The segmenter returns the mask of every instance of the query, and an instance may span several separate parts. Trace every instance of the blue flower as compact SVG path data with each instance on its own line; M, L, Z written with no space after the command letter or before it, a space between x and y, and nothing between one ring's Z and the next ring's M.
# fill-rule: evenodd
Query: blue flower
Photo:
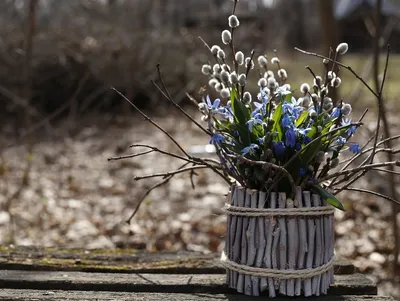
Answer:
M285 128L289 127L293 127L293 118L291 117L287 114L285 114L282 119L281 124L282 127Z
M299 175L301 176L305 176L307 174L307 170L303 168L300 168L299 171Z
M261 124L263 123L262 119L262 115L258 113L259 114L257 114L253 117L249 119L246 123L246 124L248 127L250 132L252 132L253 128L253 126L257 124Z
M289 94L291 94L291 92L288 88L288 86L284 85L279 87L278 87L275 92L275 95L280 95L285 96Z
M349 151L353 152L352 153L356 154L360 153L361 149L359 144L355 143L351 143L353 144L350 144L349 149Z
M292 104L285 101L284 103L283 101L282 108L284 113L294 114L293 113L294 106Z
M297 151L301 150L301 143L297 142L295 146L295 150Z
M334 118L338 118L340 114L340 110L341 112L340 108L335 107L330 115L330 117Z
M257 102L253 102L253 104L256 108L255 109L252 113L253 118L256 114L257 114L261 112L264 116L266 113L266 102L263 101L262 103Z
M344 145L346 142L347 141L344 137L340 136L339 136L336 141L339 145Z
M251 154L249 155L254 155L257 149L259 149L259 146L258 145L253 143L254 144L250 144L252 145L246 147L241 150L242 155Z
M286 140L285 143L287 146L294 147L296 143L296 138L297 136L295 131L291 128L290 128L286 130L285 135Z
M350 135L349 136L353 135L356 131L357 130L357 126L353 125L354 126L350 126L346 131L346 134ZM341 122L341 126L348 126L352 124L352 120L349 118L343 118Z
M297 133L299 133L305 140L305 138L307 134L311 129L312 128L297 128L295 129ZM311 138L306 137L309 139Z
M303 139L304 144L306 144L306 145L311 142L311 138L307 136L304 136Z
M278 142L273 144L273 148L275 153L278 157L282 157L284 153L285 149L285 146L283 142L281 141Z
M215 112L219 107L220 105L220 101L221 103L220 99L216 98L212 104L210 98L207 94L206 101L206 103L208 108L211 112Z
M225 137L222 135L218 133L215 133L211 138L209 142L211 144L219 144L225 142Z

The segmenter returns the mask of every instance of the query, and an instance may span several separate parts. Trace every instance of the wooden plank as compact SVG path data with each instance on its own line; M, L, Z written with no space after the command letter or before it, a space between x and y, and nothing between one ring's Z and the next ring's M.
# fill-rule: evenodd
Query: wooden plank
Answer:
M259 300L262 298L243 296L243 295L209 294L179 294L157 293L137 293L115 292L81 291L48 291L0 289L0 301L18 301L47 300L64 301L68 300L91 301L109 301L113 300L124 301L132 300L141 301L149 300L160 301L170 300L181 301L206 301L210 300L227 301L248 301ZM393 297L371 296L339 296L313 297L304 298L296 297L296 301L320 301L324 300L335 301L360 301L364 300L375 301L394 301ZM294 300L287 298L279 297L274 300L280 301L287 300Z
M0 272L0 288L55 290L82 290L105 291L146 292L191 293L224 293L235 294L236 292L225 285L225 275L205 274L187 274L183 275L171 274L137 274L93 273L77 272L31 271L5 270ZM377 294L377 289L371 280L360 274L353 274L349 275L337 275L335 278L336 283L329 290L329 294L334 295L372 295Z
M47 248L33 247L0 247L0 269L31 270L76 271L90 272L125 273L130 273L134 272L143 273L190 274L221 274L225 273L224 268L219 265L219 258L220 254L204 254L192 252L162 252L152 253L128 249L102 250L68 249ZM335 263L335 274L350 274L355 272L355 269L351 262L339 256Z

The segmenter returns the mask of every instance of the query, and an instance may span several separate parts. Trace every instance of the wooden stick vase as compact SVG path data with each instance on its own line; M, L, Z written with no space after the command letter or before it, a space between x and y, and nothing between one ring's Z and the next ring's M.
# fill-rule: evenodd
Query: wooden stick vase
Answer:
M334 282L333 273L334 249L334 208L321 201L319 196L308 191L303 191L298 186L296 190L295 199L286 198L286 194L271 192L268 196L266 192L248 189L238 186L232 186L228 198L228 202L223 209L228 216L227 223L227 232L225 250L221 257L221 262L227 270L227 282L229 286L246 295L258 296L262 291L268 291L269 297L275 297L279 294L289 296L318 296L322 294L327 294L328 287Z

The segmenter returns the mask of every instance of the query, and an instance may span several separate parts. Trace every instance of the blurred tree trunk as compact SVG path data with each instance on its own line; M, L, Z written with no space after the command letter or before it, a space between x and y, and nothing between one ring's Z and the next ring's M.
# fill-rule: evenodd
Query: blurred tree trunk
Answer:
M331 48L335 49L338 43L338 29L334 13L333 0L318 0L318 6L319 12L320 22L322 33L322 42L323 40L322 50L324 55L328 56L330 49ZM331 89L329 93L332 99L338 101L338 93L337 89ZM330 68L330 66L327 67Z

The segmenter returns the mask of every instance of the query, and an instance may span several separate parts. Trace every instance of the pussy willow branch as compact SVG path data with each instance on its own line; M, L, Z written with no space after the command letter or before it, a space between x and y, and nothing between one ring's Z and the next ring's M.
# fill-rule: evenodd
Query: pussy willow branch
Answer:
M349 187L338 187L338 188L334 193L336 194L343 190L351 191L355 191L365 193L374 195L385 199L397 204L400 204L400 202L389 196L376 192L369 190L357 188Z
M188 171L200 169L210 168L209 167L208 165L196 165L194 166L187 167L180 169L178 169L176 170L163 173L158 173L142 176L136 176L135 175L134 180L140 180L149 178L160 177L167 177Z
M119 91L116 89L112 87L111 89L113 90L119 95L133 107L135 108L135 110L139 112L144 118L144 119L152 124L167 136L181 151L181 152L189 158L190 157L189 155L177 141L165 130L155 122L149 117L132 102L123 94Z
M126 221L126 223L130 224L131 221L138 211L141 205L144 200L150 193L150 192L159 187L167 183L172 179L173 175L169 175L171 176L168 176L163 180L157 183L148 189L145 193L140 199L134 210L130 216ZM184 163L184 164L179 167L179 168L183 168L189 164L190 163Z
M359 76L351 67L328 57L315 53L306 51L301 49L297 47L294 48L294 49L304 54L318 57L332 62L346 69L352 73L357 79L361 81L366 88L376 97L379 97L379 95L366 83L364 79Z
M257 165L262 166L265 168L263 169L269 168L274 169L281 172L282 173L287 177L291 185L292 189L292 195L296 192L296 187L293 179L289 172L284 168L283 167L269 162L261 161L257 161L246 158L244 156L232 155L227 155L230 157L239 161L241 161L251 165Z

